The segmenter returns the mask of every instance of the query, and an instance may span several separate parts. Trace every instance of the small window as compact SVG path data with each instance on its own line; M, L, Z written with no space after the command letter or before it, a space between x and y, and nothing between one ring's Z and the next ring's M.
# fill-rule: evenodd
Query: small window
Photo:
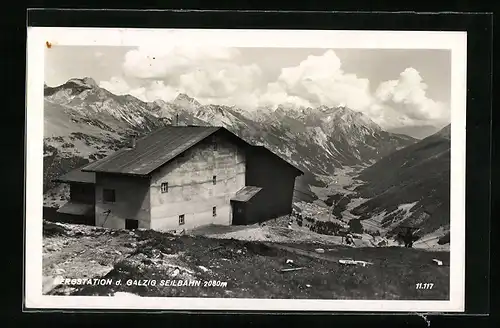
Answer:
M213 210L213 217L216 217L217 215L216 208L214 205Z
M217 140L215 137L213 138L212 139L213 150L216 151L217 149Z
M184 225L185 221L185 215L183 214L181 215L179 215L179 225Z
M163 193L167 193L168 191L168 182L163 182L165 183L161 183L161 192Z
M103 189L103 201L106 202L115 202L115 190L111 189Z
M125 224L125 229L130 230L137 229L138 227L138 220L126 219Z
M215 174L213 177L213 185L216 185L217 181Z

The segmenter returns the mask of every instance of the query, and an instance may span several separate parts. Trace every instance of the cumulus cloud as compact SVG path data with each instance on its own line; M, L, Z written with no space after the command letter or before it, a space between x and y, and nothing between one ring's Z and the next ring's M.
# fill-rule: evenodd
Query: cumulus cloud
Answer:
M178 76L184 72L214 64L230 62L239 56L239 50L231 48L211 47L179 46L156 45L154 46L144 46L134 50L129 51L125 56L123 67L126 74L133 77L145 79L163 79Z
M240 64L241 54L239 50L233 48L182 46L141 47L125 54L123 65L124 78L115 77L107 81L102 81L101 86L116 94L131 94L144 101L153 101L157 99L171 101L181 92L195 98L202 104L213 104L234 105L247 110L251 110L264 106L274 108L281 104L308 107L344 105L354 110L363 112L384 128L446 121L449 117L449 108L442 103L430 99L426 93L427 87L418 71L411 67L403 71L398 78L380 83L374 93L370 89L370 80L342 70L342 62L333 50L327 50L324 54L317 56L309 56L296 66L283 68L277 78L269 83L263 81L263 73L257 64ZM137 81L133 86L125 81Z
M398 80L394 80L386 81L380 84L375 92L375 96L378 101L387 107L393 108L404 117L408 118L408 123L415 121L437 121L441 122L449 120L450 112L445 104L429 98L426 94L427 86L424 82L420 74L416 69L409 67L402 72Z
M283 101L299 103L309 106L317 106L321 105L332 106L345 105L355 110L362 110L371 104L372 100L369 89L369 83L368 79L359 78L354 74L346 74L341 67L341 62L333 50L329 50L320 56L309 56L297 66L282 69L277 81L268 85L267 91L263 97L263 101L269 104L278 104Z
M108 81L100 81L99 86L117 95L124 95L129 94L138 98L144 101L152 101L158 99L169 101L175 98L180 92L184 92L184 90L178 89L165 85L163 81L158 81L156 80L150 81L141 86L133 87L121 77L113 77Z
M123 79L115 76L116 77L112 77L109 81L100 81L99 86L109 91L114 94L118 95L122 95L130 93L131 88L129 84Z
M179 93L184 91L174 87L168 86L162 81L154 80L145 85L131 90L130 94L144 101L153 101L159 99L166 101L169 101L175 98Z
M168 101L173 99L180 92L186 93L195 98L202 103L210 101L221 104L251 107L257 105L257 97L252 94L258 89L261 71L257 65L240 65L236 63L241 53L235 48L207 47L198 48L194 46L156 46L154 47L141 47L126 54L123 66L123 70L126 76L131 78L150 81L143 93L143 97L149 101L159 98Z

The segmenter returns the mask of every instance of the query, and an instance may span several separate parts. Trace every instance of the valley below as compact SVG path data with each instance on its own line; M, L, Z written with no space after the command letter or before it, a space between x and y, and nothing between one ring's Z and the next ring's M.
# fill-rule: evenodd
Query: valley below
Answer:
M359 178L365 167L339 169L332 177L324 177L327 187L311 187L318 198L312 202L297 201L294 205L303 216L314 226L319 222L331 222L339 226L337 230L350 230L349 221L359 221L360 225L356 232L362 240L370 241L363 245L367 247L390 246L397 246L402 244L395 240L396 235L404 231L400 226L416 227L415 236L419 238L414 243L413 247L433 251L449 251L449 225L440 226L435 229L424 225L415 225L413 221L416 214L412 210L419 207L416 202L410 203L405 203L404 197L394 211L388 211L382 205L380 210L371 212L368 208L363 212L362 208L373 199L359 193L359 189L363 188L367 184ZM327 233L334 234L339 233L334 229ZM391 221L387 224L388 220L395 217L396 221Z

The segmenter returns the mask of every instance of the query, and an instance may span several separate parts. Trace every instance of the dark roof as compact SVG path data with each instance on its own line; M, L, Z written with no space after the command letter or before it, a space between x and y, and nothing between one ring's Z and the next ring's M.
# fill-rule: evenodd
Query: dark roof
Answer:
M94 162L86 166L83 170L89 172L117 173L135 175L147 175L212 134L220 129L220 127L186 126L169 126L157 130L146 136L137 140L135 148L124 148L100 160Z
M95 182L95 173L89 172L85 172L81 171L82 167L75 169L65 174L60 177L53 180L54 182L71 183L69 182L85 183L94 184Z
M254 186L245 186L237 192L235 196L231 198L232 201L236 201L245 202L249 200L259 192L262 188Z
M216 132L222 130L230 134L248 146L253 146L226 129L222 127L198 126L168 126L159 129L140 139L136 140L135 148L124 148L104 158L91 163L82 169L83 172L115 173L120 174L143 176L147 176L160 167ZM302 171L297 168L269 150L261 146L254 146L265 149L302 173Z

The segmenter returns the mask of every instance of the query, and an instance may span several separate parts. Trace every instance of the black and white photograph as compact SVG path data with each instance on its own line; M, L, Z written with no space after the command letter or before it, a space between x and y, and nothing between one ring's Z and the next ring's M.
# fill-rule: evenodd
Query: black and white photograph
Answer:
M32 307L122 309L201 309L399 311L463 311L464 304L466 32L220 30L67 28L32 28L28 29L27 130L26 261L25 265L26 303Z

